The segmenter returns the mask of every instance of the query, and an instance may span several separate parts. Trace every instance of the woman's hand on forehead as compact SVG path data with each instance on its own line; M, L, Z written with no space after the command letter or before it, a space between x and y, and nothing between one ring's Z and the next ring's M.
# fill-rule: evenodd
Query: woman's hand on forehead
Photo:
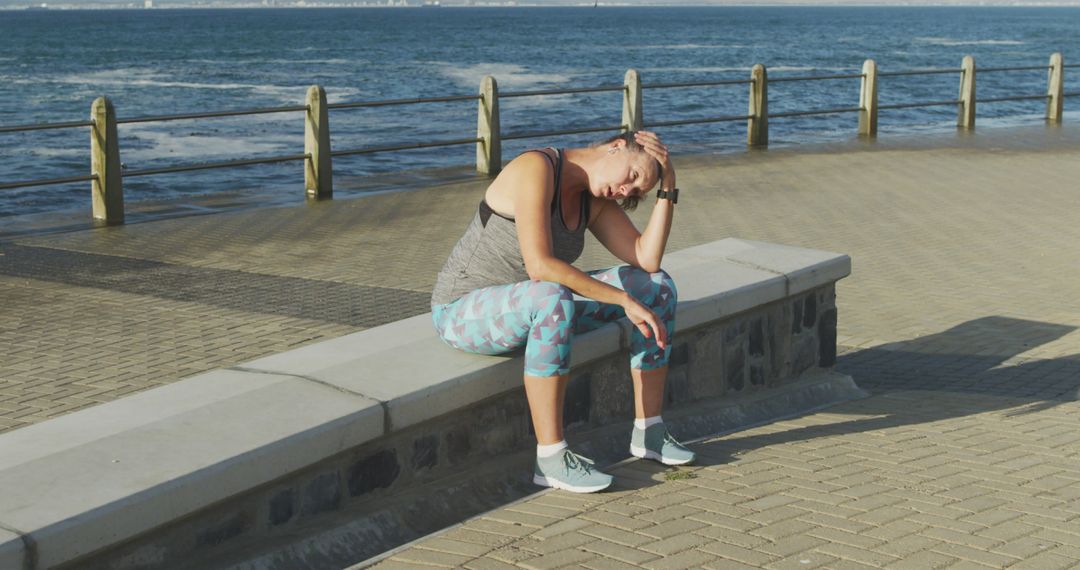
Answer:
M671 165L667 147L661 141L658 135L649 131L637 131L635 134L635 141L642 146L648 154L654 158L660 165L664 178L673 181L674 171Z

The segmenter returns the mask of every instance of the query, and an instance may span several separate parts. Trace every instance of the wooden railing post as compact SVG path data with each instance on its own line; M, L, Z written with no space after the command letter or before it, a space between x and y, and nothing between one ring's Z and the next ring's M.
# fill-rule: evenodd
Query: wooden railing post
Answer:
M961 101L959 108L958 121L958 128L971 129L975 128L976 104L976 75L975 62L973 56L964 56L962 63L962 71L959 100Z
M859 123L859 136L875 137L877 133L878 112L877 69L875 60L869 59L864 62L862 72L863 76L861 80Z
M624 83L622 118L623 131L635 131L642 130L643 126L642 103L642 90L640 77L637 71L633 69L629 69L625 74Z
M97 177L92 183L92 213L94 221L100 224L115 225L124 223L124 206L122 186L122 177L115 111L111 101L105 97L99 97L92 103L91 120L94 124L91 130L91 174Z
M499 113L497 81L491 76L484 76L479 89L480 99L478 105L477 138L481 139L477 144L477 172L489 175L496 175L501 169L501 137Z
M330 133L326 95L324 88L318 85L313 85L308 89L306 99L307 111L305 117L305 151L310 157L305 163L305 190L307 198L316 200L331 199L333 193Z
M1061 53L1053 53L1050 58L1050 67L1048 75L1048 94L1046 116L1047 121L1053 123L1061 123L1063 110L1063 100L1064 96L1063 87L1064 83L1063 70L1063 57Z
M749 104L749 116L747 128L748 132L748 146L764 146L768 145L767 74L764 64L757 64L752 67Z

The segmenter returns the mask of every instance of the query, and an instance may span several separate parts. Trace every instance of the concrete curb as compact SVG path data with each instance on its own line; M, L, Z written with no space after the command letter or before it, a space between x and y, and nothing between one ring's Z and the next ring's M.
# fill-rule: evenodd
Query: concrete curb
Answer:
M74 562L361 444L519 386L522 356L482 357L447 349L432 333L429 314L419 316L217 371L1 435L0 441L0 568L46 568ZM681 331L835 281L851 273L849 256L735 239L727 239L667 255L665 269L674 276L681 296L677 317ZM574 340L575 365L616 353L628 345L626 329L610 325Z
M665 421L684 443L691 446L704 441L755 428L765 424L810 414L844 402L870 397L869 393L859 388L851 377L832 371L818 369L802 377L798 382L769 392L743 395L722 403L711 401L670 413L665 413ZM484 516L490 509L460 522L406 543L350 566L345 570L357 570L372 566L397 554ZM633 457L625 457L626 447L608 445L609 449L600 452L593 447L600 468L617 477L619 467L643 460ZM506 461L505 469L527 473L535 456L532 448ZM612 440L611 434L625 431L625 426L610 426L590 432L579 434L571 442L580 448L579 442L606 436L608 441ZM282 559L281 553L267 553L249 565L235 568L246 568L272 567ZM335 531L334 535L318 537L290 550L316 549L315 543L324 548L339 538L335 535L342 531ZM529 500L537 496L556 491L552 489L542 489L498 506L496 510ZM611 464L603 464L605 458Z

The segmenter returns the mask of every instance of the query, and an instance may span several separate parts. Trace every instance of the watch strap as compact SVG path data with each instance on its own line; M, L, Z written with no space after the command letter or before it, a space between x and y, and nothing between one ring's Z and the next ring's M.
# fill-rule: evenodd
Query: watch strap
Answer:
M657 191L657 199L669 199L673 205L677 203L679 188L675 188L669 191L661 189Z

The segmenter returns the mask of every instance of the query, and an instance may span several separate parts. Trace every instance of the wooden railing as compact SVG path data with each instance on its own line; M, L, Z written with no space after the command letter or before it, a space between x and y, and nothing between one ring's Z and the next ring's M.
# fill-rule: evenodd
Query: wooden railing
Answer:
M976 66L973 57L964 57L960 68L878 72L875 60L866 60L861 73L779 78L768 79L765 65L752 66L750 78L678 83L643 84L637 71L628 69L620 85L500 93L495 77L483 77L478 95L467 95L328 104L324 88L317 85L309 87L305 105L241 110L149 116L118 119L110 99L101 96L92 103L90 120L0 127L0 133L89 127L91 131L91 174L0 183L2 189L91 181L93 220L104 225L124 223L123 178L283 162L304 161L305 194L312 199L330 199L333 193L332 161L333 157L469 144L476 144L476 167L478 172L494 176L502 166L502 141L597 132L613 132L721 122L747 121L747 145L761 147L768 145L770 119L849 113L858 113L858 134L867 137L876 137L880 110L953 105L957 108L957 126L962 129L974 128L976 104L1006 101L1046 100L1046 121L1060 124L1065 97L1080 95L1080 92L1064 92L1064 69L1080 65L1065 65L1061 53L1054 53L1047 66L995 67L979 69L980 73L1048 70L1046 93L977 99L975 95ZM262 114L305 113L305 150L298 154L131 170L122 170L117 125L123 124L190 120ZM478 101L476 136L444 140L409 142L382 146L340 150L331 149L329 111L387 106L453 102ZM621 123L537 132L502 132L498 101L509 98L622 91L623 95ZM647 89L693 88L749 85L748 114L647 122L643 121L642 90ZM768 87L770 83L858 79L861 83L858 107L849 107L768 113ZM927 75L960 74L959 95L957 99L885 105L878 105L878 78Z

